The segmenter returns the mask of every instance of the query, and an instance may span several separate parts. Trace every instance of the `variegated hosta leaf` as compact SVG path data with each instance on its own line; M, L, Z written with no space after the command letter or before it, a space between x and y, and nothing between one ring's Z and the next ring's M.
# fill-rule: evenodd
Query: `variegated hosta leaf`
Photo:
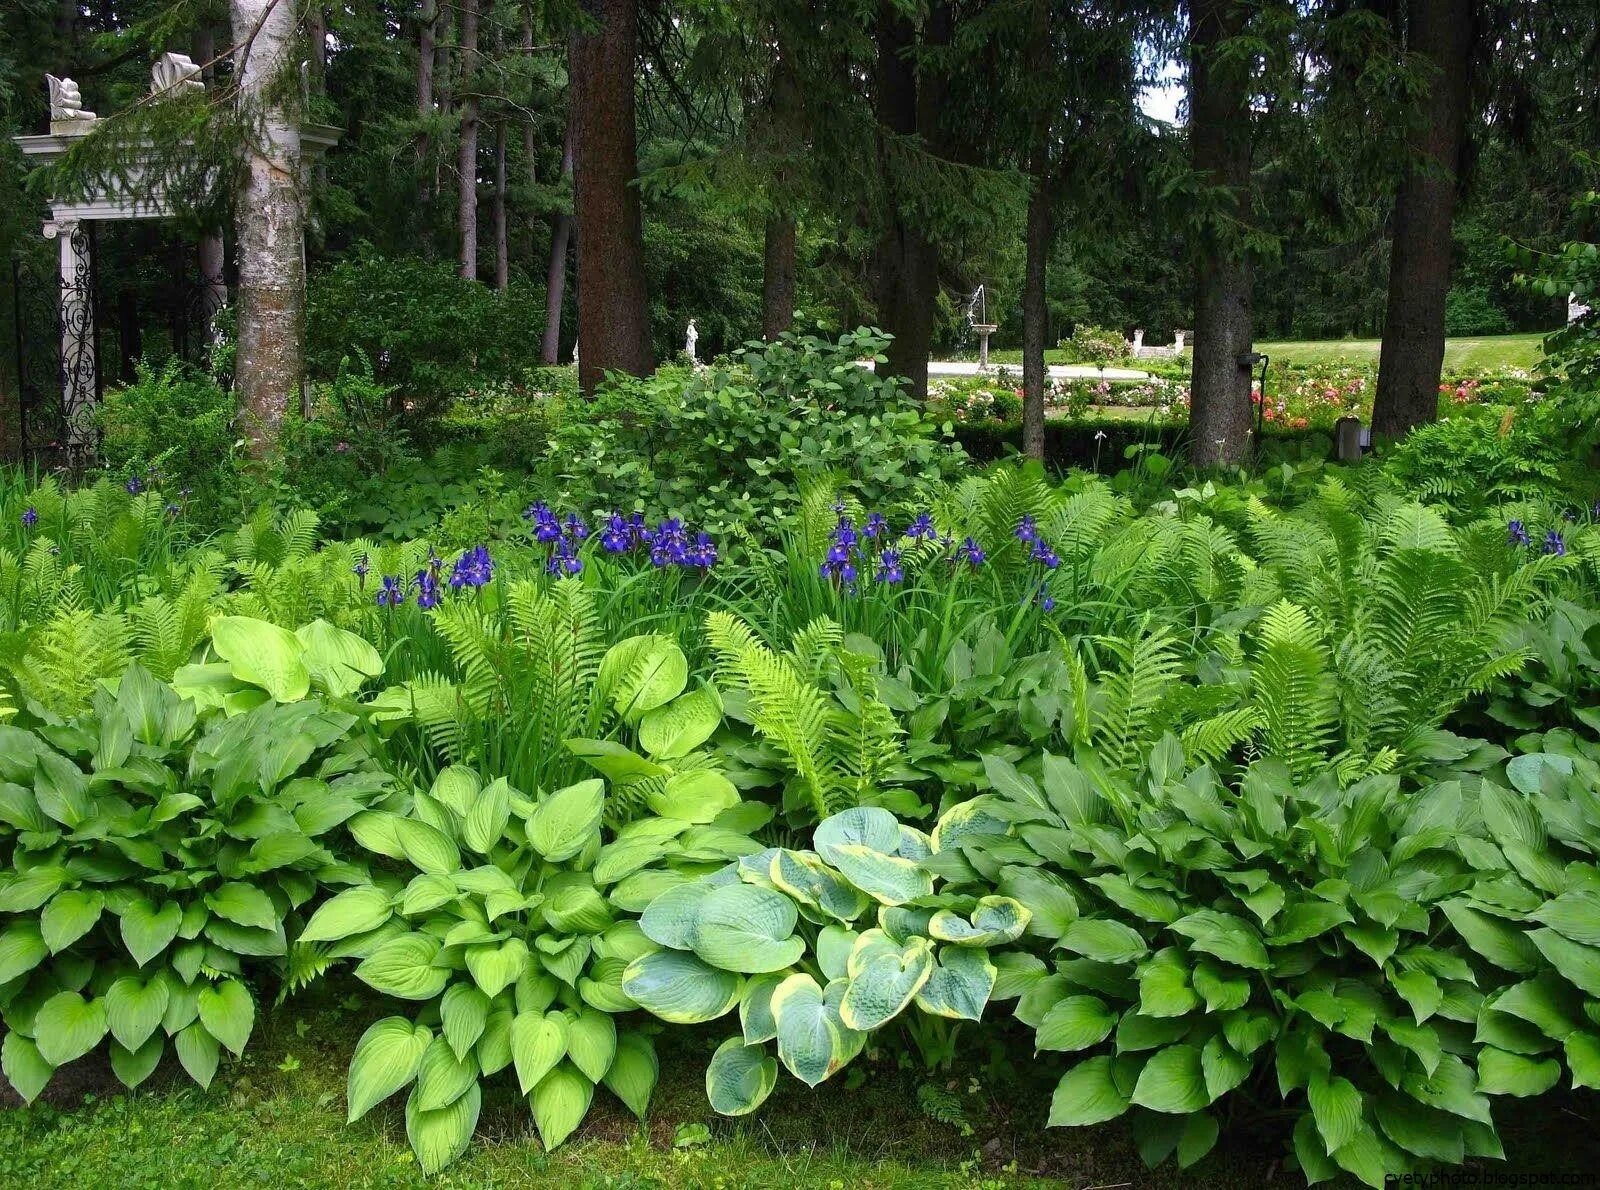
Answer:
M805 951L805 941L793 934L798 916L793 901L782 893L738 882L715 889L697 904L691 941L695 953L709 963L724 970L752 974L781 970L794 964Z
M986 949L963 946L947 946L940 949L937 964L915 998L916 1006L924 1012L955 1019L979 1020L995 985L997 970Z
M740 997L739 1010L744 1041L751 1046L773 1039L777 1034L777 1027L772 1008L772 996L785 977L779 974L768 973L754 976L746 980Z
M830 868L815 853L775 849L767 873L774 885L805 905L814 906L830 917L844 921L852 921L865 912L870 902L867 896Z
M845 1065L864 1045L865 1035L846 1027L839 1013L838 1004L844 993L841 980L831 984L829 990L838 989L832 997L807 974L796 974L787 978L773 993L772 1006L776 1025L779 1057L791 1073L809 1086L816 1086Z
M898 905L932 894L933 877L915 861L873 850L864 846L841 844L831 848L826 857L851 883L882 904Z
M778 1062L760 1045L747 1044L740 1036L734 1036L723 1042L715 1052L706 1072L706 1086L708 1099L715 1112L729 1116L744 1115L756 1110L770 1094L777 1082Z
M886 855L897 854L901 843L901 826L892 813L880 807L855 807L831 816L818 825L813 837L816 850L827 862L837 864L833 853L836 848L844 846L863 847Z
M951 807L940 819L932 834L931 843L935 853L957 848L965 838L990 834L1003 835L1007 833L1007 824L986 809L985 799L980 797Z
M640 926L647 937L662 946L680 950L691 949L700 904L715 890L715 886L702 880L677 885L667 889L651 901L640 918Z
M622 981L622 991L641 1007L666 1021L681 1024L702 1023L724 1015L737 1004L742 982L738 975L710 966L693 953L664 949L641 956L629 964Z
M1009 897L987 896L978 900L971 914L965 918L953 911L943 909L931 915L927 933L938 940L975 947L989 947L1007 944L1021 936L1031 919L1031 912L1019 902Z
M930 944L925 939L914 939L903 947L878 950L860 964L851 976L840 1006L841 1019L851 1028L864 1032L879 1028L899 1014L925 985L935 968Z

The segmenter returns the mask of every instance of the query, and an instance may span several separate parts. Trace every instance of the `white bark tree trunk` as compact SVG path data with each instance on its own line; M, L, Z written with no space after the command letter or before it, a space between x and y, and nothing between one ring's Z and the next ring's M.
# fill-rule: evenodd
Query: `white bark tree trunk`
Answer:
M245 180L235 202L239 316L235 382L243 426L259 456L275 445L287 408L301 401L304 373L305 299L304 221L299 128L281 100L282 74L291 69L296 25L293 0L229 0L234 34L244 40L235 61L240 100L251 128Z

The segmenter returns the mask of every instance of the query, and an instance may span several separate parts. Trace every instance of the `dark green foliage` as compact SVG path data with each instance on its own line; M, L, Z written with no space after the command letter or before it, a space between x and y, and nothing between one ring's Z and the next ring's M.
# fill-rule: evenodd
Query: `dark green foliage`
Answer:
M135 383L108 391L100 408L101 458L104 473L120 482L134 476L145 482L153 476L162 477L163 486L172 493L187 489L189 502L209 520L233 519L241 512L246 483L237 466L240 435L233 424L237 405L232 394L207 375L171 359L158 366L141 361Z

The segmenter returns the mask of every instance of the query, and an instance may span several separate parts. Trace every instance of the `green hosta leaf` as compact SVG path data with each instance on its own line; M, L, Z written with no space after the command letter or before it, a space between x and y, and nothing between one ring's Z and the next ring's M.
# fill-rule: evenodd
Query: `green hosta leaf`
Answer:
M34 1041L15 1031L7 1033L0 1047L0 1068L13 1089L27 1102L31 1103L50 1081L55 1069L40 1053Z
M955 944L983 947L1004 945L1020 937L1030 922L1032 913L1012 897L986 896L979 899L969 917L965 918L949 910L936 911L929 920L928 933L934 938Z
M589 1108L593 1094L593 1084L570 1064L562 1063L546 1075L529 1097L530 1106L544 1146L549 1151L559 1146L581 1123Z
M805 943L793 933L798 916L793 900L779 892L736 882L716 888L698 902L690 943L697 955L713 966L738 973L753 974L782 970L794 964L805 951Z
M740 976L710 966L696 955L673 950L661 950L640 957L629 964L622 983L623 992L646 1010L671 1023L690 1024L712 1020L725 1014L737 1003L741 985Z
M715 770L700 769L675 774L646 794L646 803L652 812L665 818L700 824L709 823L724 811L738 804L740 800L739 791L727 777Z
M519 938L513 937L497 945L493 944L469 946L465 955L467 968L480 989L491 998L516 982L528 965L530 956L526 944Z
M1548 927L1529 931L1526 936L1563 977L1591 996L1600 997L1600 950L1572 941Z
M1202 910L1190 914L1172 924L1170 929L1191 939L1193 948L1239 966L1257 970L1268 970L1271 964L1259 935L1251 924L1237 916L1210 910Z
M1552 1088L1560 1079L1561 1064L1553 1059L1537 1059L1487 1046L1479 1051L1477 1066L1478 1089L1485 1094L1524 1097L1541 1095Z
M159 1063L165 1048L165 1038L158 1034L150 1037L136 1050L128 1050L114 1040L110 1047L110 1064L119 1081L131 1089L138 1087L153 1073Z
M1463 1118L1492 1126L1489 1100L1477 1091L1476 1077L1466 1063L1452 1054L1445 1054L1432 1075L1425 1078L1416 1072L1407 1073L1401 1080L1401 1089L1421 1103Z
M440 949L440 940L426 934L408 933L387 941L360 963L355 970L356 976L381 993L411 1000L429 1000L439 995L450 980L450 971L432 965Z
M1567 1037L1564 1043L1564 1050L1574 1087L1600 1088L1600 1038L1591 1033L1575 1032Z
M1363 1124L1352 1139L1332 1153L1333 1160L1342 1168L1376 1190L1382 1190L1387 1185L1388 1165L1385 1160L1383 1145L1371 1128Z
M1175 1044L1158 1051L1145 1065L1138 1078L1131 1097L1131 1102L1155 1111L1178 1114L1201 1110L1211 1102L1206 1087L1199 1047L1187 1044Z
M1200 996L1189 985L1189 974L1184 956L1178 948L1168 946L1140 966L1138 973L1141 1014L1152 1017L1176 1017L1184 1015L1200 1005Z
M1338 1177L1339 1167L1326 1152L1316 1128L1313 1117L1308 1113L1300 1116L1293 1130L1293 1141L1295 1156L1307 1184L1312 1185Z
M57 893L44 907L40 916L39 929L43 941L52 953L59 953L87 933L99 920L105 904L104 895L97 890L71 889Z
M688 670L687 659L675 641L658 634L645 634L625 639L611 647L603 657L597 675L597 684L601 697L609 699L615 712L628 722L636 722L647 712L663 706L677 697L687 684Z
M476 1086L480 1072L474 1054L459 1059L442 1035L432 1039L420 1058L411 1100L420 1111L433 1111L445 1107L467 1092L469 1088Z
M469 1146L481 1109L481 1090L475 1081L467 1091L442 1108L424 1111L417 1106L417 1090L409 1097L406 1109L407 1135L420 1167L426 1175L436 1173L461 1156Z
M338 894L319 907L308 922L300 937L300 942L337 941L378 928L390 919L392 897L382 889L369 885L354 887ZM429 878L438 880L447 878L435 876ZM408 888L407 898L409 903L410 893Z
M493 781L475 797L461 827L461 841L473 851L487 855L500 840L510 817L511 801L511 789L503 777Z
M130 1051L138 1051L162 1023L170 998L170 990L167 981L158 977L145 982L134 976L124 976L113 982L105 996L106 1015L110 1032L123 1047Z
M745 1044L741 1037L735 1036L723 1042L715 1052L706 1072L707 1097L713 1109L722 1115L737 1116L748 1114L759 1108L775 1087L778 1073L778 1063L761 1045Z
M1078 919L1080 912L1077 899L1058 876L1038 869L1010 866L1002 871L999 883L1000 890L1026 907L1030 914L1027 932L1031 935L1053 941L1061 939Z
M158 908L148 901L141 899L132 902L121 911L120 930L124 944L137 965L143 966L166 948L176 936L183 917L182 908L174 901L166 901Z
M1105 1039L1116 1025L1117 1017L1098 997L1072 994L1056 1002L1045 1015L1037 1030L1036 1051L1050 1050L1071 1052L1088 1048Z
M598 958L590 965L587 975L580 978L578 986L580 995L586 1004L607 1015L624 1013L638 1007L622 990L621 985L628 964L635 955L628 958Z
M442 1034L458 1060L464 1060L469 1051L476 1045L486 1026L490 1007L490 998L473 984L457 982L449 987L442 998L440 1008Z
M520 1087L524 1094L528 1094L566 1056L569 1024L567 1016L559 1012L524 1011L519 1013L511 1025L511 1049Z
M630 749L614 741L573 738L565 741L566 748L614 783L667 776L670 770L639 755Z
M659 1077L659 1064L654 1045L649 1038L637 1032L629 1031L618 1038L614 1058L603 1078L604 1085L638 1118L643 1119L648 1109L649 1101Z
M400 1017L388 1017L375 1022L364 1032L355 1049L349 1068L347 1090L347 1123L362 1117L375 1106L412 1082L415 1077L423 1055L434 1038L430 1030Z
M589 1009L579 1012L569 1024L567 1042L567 1058L592 1082L599 1082L610 1067L617 1052L618 1043L615 1022L609 1014Z
M1577 889L1565 893L1545 903L1530 916L1573 942L1600 948L1600 892L1589 889Z
M6 872L7 881L0 885L0 913L29 913L39 908L61 889L66 879L65 868L49 863L20 872Z
M1143 937L1127 925L1113 920L1080 918L1074 921L1057 944L1061 947L1097 961L1109 963L1126 963L1136 961L1148 952Z
M1212 1036L1202 1048L1201 1067L1207 1094L1211 1102L1215 1102L1225 1094L1239 1085L1248 1077L1253 1065L1250 1059L1237 1053L1222 1036Z
M1446 1113L1426 1107L1403 1095L1383 1094L1377 1098L1376 1115L1378 1124L1385 1136L1402 1149L1423 1157L1459 1165L1464 1158L1463 1121Z
M105 1036L109 1028L104 1002L98 999L90 1001L73 991L62 991L47 999L35 1015L33 1024L34 1040L42 1057L53 1066L58 1067L88 1054Z
M0 984L4 984L33 969L48 956L49 950L45 943L38 922L26 919L18 919L9 923L0 934Z
M322 618L297 629L295 634L303 646L302 661L314 682L322 689L336 698L354 694L367 680L381 676L383 672L383 661L377 650L361 635L338 628Z
M987 950L962 946L946 946L940 950L937 965L916 997L916 1004L923 1012L954 1019L979 1020L995 985L997 972Z
M1443 998L1442 991L1433 976L1422 970L1395 971L1390 977L1390 983L1411 1008L1417 1024L1423 1023L1438 1010Z
M779 1057L792 1074L813 1088L840 1069L852 1055L851 1043L839 1014L828 1002L825 993L808 974L795 974L786 978L773 993L773 1010L778 1029L777 1037Z
M197 1021L180 1031L173 1038L174 1046L182 1066L192 1079L203 1088L208 1088L217 1070L220 1059L220 1048L217 1041L206 1030L202 1024Z
M604 807L605 783L598 779L589 779L556 791L541 801L526 821L528 842L539 854L552 863L566 862L576 856L598 832Z
M293 702L306 697L310 687L310 674L303 662L305 647L295 634L266 621L237 616L221 616L212 621L212 646L218 656L228 663L234 676L241 681L263 688L275 700L281 703Z
M687 755L709 739L721 722L723 711L722 699L713 685L702 686L644 714L639 725L639 743L648 754L665 759L676 759Z
M1439 905L1455 930L1467 944L1482 957L1506 970L1519 973L1533 973L1539 966L1539 953L1527 935L1497 919L1473 909L1462 900L1446 900Z
M1105 1122L1122 1115L1130 1105L1130 1097L1121 1090L1114 1076L1113 1059L1102 1055L1080 1063L1062 1076L1053 1094L1047 1126L1084 1126Z
M237 1055L242 1053L253 1027L255 1010L253 1001L244 984L235 979L227 979L215 985L202 988L198 995L198 1008L200 1021L215 1039Z
M258 929L275 930L279 924L279 916L269 896L262 890L252 885L241 882L230 882L204 897L204 904L218 916L239 925Z
M877 851L865 846L839 843L823 854L824 858L855 886L882 904L899 905L932 894L932 875L915 861ZM896 833L898 842L898 823Z
M451 875L461 870L461 857L456 844L440 829L418 819L400 818L393 825L394 836L402 851L404 858L420 871L438 875Z
M1200 1112L1188 1116L1184 1121L1184 1127L1176 1148L1176 1158L1179 1167L1186 1169L1205 1157L1214 1146L1219 1135L1219 1126L1216 1120L1210 1113Z
M853 921L866 911L870 903L867 896L830 868L814 853L793 851L779 848L774 851L766 874L774 885L800 902L817 908L829 916L842 921Z
M1266 939L1269 946L1291 945L1308 940L1338 926L1353 921L1352 916L1343 906L1320 900L1307 900L1289 906L1277 920L1275 931Z
M513 1061L511 1034L515 1013L511 1006L503 1003L489 1012L484 1030L475 1046L475 1052L482 1074L486 1077L493 1075L511 1065Z
M934 959L929 943L922 939L916 939L895 951L873 955L852 975L839 1006L840 1018L848 1028L866 1033L882 1027L908 1006L933 974Z
M1360 1129L1363 1111L1363 1097L1354 1085L1345 1078L1314 1074L1307 1085L1307 1096L1319 1133L1328 1152L1335 1153L1354 1138Z

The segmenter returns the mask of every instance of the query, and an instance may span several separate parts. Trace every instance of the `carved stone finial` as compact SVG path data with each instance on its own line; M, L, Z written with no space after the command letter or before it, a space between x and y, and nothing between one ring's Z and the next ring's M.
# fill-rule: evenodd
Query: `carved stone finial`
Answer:
M152 66L152 88L150 93L154 96L169 95L174 96L204 89L200 67L186 55L174 52L166 52Z
M49 96L51 131L55 134L76 134L87 130L85 126L96 119L96 113L84 109L80 88L72 79L46 74Z

